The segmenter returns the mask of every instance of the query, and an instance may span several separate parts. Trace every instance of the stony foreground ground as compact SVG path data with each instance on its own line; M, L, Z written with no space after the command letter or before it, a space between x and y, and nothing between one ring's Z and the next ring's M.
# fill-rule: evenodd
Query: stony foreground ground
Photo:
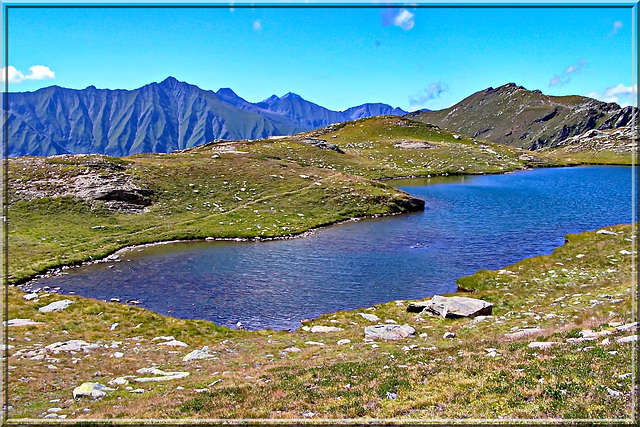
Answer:
M630 419L637 396L637 374L632 362L637 345L636 300L633 267L637 240L635 226L623 225L566 237L568 242L550 255L527 259L497 271L484 270L459 280L460 294L494 303L491 317L452 319L406 312L408 301L395 301L355 311L333 313L305 323L298 331L249 331L224 329L208 322L170 318L133 306L57 294L50 290L27 294L14 287L9 287L9 395L11 419L29 419L232 418L332 419L355 418L444 419L449 418L496 419L501 418ZM364 327L378 324L410 325L417 333L396 341L365 339Z

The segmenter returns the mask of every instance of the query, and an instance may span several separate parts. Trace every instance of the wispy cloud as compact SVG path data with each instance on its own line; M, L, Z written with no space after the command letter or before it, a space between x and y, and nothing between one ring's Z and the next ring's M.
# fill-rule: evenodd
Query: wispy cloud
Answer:
M588 59L582 59L574 64L570 65L559 75L555 74L552 78L549 83L549 87L559 85L561 86L569 83L572 77L577 74L584 68L588 66Z
M383 26L387 26L394 25L399 27L406 31L407 31L413 28L415 24L415 14L406 9L387 8L380 11Z
M440 82L430 84L427 88L426 88L414 95L409 95L409 105L411 110L416 110L425 107L426 103L434 99L440 98L442 94L448 91L449 89L447 85Z
M55 73L47 67L42 65L36 65L29 68L28 74L23 73L12 66L7 67L2 69L2 73L0 77L0 82L3 83L7 81L12 84L17 84L27 80L49 80L55 78Z
M260 21L259 19L255 21L252 26L254 31L260 32L263 28L263 24L262 26L261 19Z
M594 91L586 94L587 97L598 99L604 102L614 102L619 104L622 106L626 106L631 105L631 100L637 95L637 85L627 86L621 83L620 84L606 88L603 92Z
M611 32L608 34L611 36L617 34L619 30L623 27L623 23L620 21L615 21L613 24L613 26Z

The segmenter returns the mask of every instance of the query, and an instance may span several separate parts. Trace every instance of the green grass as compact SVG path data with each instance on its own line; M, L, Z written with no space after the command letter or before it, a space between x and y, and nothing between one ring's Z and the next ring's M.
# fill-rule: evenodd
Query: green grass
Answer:
M336 325L344 331L315 335L301 329L293 332L229 330L204 321L183 320L162 316L140 308L70 296L43 296L40 301L24 301L17 289L9 288L10 318L30 318L44 325L10 329L10 383L11 418L40 417L47 408L57 406L71 418L301 418L306 411L314 412L314 418L495 419L499 417L530 419L630 419L634 377L619 377L632 371L632 345L617 343L615 339L634 333L617 331L611 324L633 321L633 257L618 252L635 248L636 224L609 227L617 236L588 233L567 236L567 243L549 255L527 259L497 271L483 270L459 280L459 284L476 292L460 294L494 302L493 317L478 323L468 319L453 320L406 312L406 302L380 304L368 309L327 314L304 325ZM85 381L106 382L153 364L164 370L189 371L190 377L163 383L132 384L145 389L142 395L131 394L121 386L101 400L71 399L71 389ZM363 328L369 324L358 312L374 313L381 318L409 324L428 337L376 343L377 349L363 339ZM42 345L71 339L81 339L104 346L89 353L50 355L42 361L30 360ZM180 361L185 353L208 344L218 358L188 363ZM570 343L584 329L611 332L608 346L599 340ZM62 312L43 314L36 309L54 299L71 298L75 303ZM168 334L190 345L187 349L160 348L150 338ZM504 335L516 329L533 326L544 329L539 335L511 340ZM526 345L532 341L553 341L561 343L547 350L531 349ZM112 358L114 340L125 356L119 359ZM496 348L500 356L487 358L485 348ZM309 340L326 342L323 348L303 344ZM456 332L454 340L441 338L446 331ZM610 397L606 387L624 394L620 397ZM351 344L337 346L338 339L350 338ZM293 345L302 350L297 353L282 352ZM53 372L45 367L52 362L59 368ZM121 324L113 331L109 330L114 321Z

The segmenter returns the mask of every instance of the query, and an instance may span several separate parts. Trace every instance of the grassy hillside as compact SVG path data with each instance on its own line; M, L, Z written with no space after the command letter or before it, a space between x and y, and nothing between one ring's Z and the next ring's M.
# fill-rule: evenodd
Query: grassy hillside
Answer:
M406 311L407 301L393 301L366 309L328 314L308 323L296 332L227 330L208 322L175 319L126 305L40 292L38 300L25 301L18 290L10 288L9 318L31 319L40 325L10 327L9 369L11 417L72 419L181 418L254 418L319 419L324 418L489 419L631 419L634 388L633 343L617 340L637 333L637 327L615 328L634 320L633 250L637 247L636 226L607 227L608 234L592 232L567 236L567 243L550 255L527 259L497 271L484 270L459 280L459 284L476 292L459 294L493 302L492 318L450 320ZM390 320L415 327L417 336L398 341L364 340L363 327L374 324L358 314L375 314L384 322ZM129 383L116 385L102 399L72 398L72 389L85 381L104 384L124 376ZM153 366L168 372L189 372L186 378L155 382L136 382L136 370ZM52 353L43 346L76 338L98 346L86 351ZM68 309L53 313L40 313L37 308L64 298L75 302ZM208 346L211 359L183 362L186 353ZM316 325L340 327L341 331L317 334L304 329ZM167 347L159 336L172 336L189 347ZM539 328L527 336L509 337L509 333L535 327ZM530 347L531 342L556 343L545 349ZM445 332L455 332L455 338L443 338Z
M406 193L370 179L433 174L506 172L534 165L557 165L563 162L514 148L457 136L435 127L392 116L382 116L349 122L311 133L275 139L214 143L171 154L143 154L122 158L95 156L22 157L9 160L9 279L11 283L19 282L50 268L99 258L125 246L168 240L206 238L268 238L298 234L308 229L356 217L403 212L421 208ZM133 213L112 209L114 201L96 200L93 195L106 183L112 183L114 188L128 188L130 194L118 197L141 197L147 206ZM343 152L314 146L320 138L337 145Z
M449 108L437 111L420 111L404 116L410 119L437 125L453 131L513 146L535 150L545 147L554 147L571 138L592 129L611 129L629 125L636 109L629 107L622 108L614 103L606 103L582 96L547 96L538 91L531 91L511 83L497 88L490 88L475 93Z

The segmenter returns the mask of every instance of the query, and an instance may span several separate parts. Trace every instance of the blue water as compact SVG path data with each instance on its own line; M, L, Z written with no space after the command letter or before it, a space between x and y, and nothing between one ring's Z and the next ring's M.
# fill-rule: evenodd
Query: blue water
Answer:
M397 299L416 299L456 290L456 279L484 268L499 269L527 257L550 253L563 243L565 234L597 229L605 226L636 221L632 216L633 167L597 166L527 170L503 175L400 180L391 183L426 201L426 210L422 212L351 222L323 229L308 237L289 240L262 242L196 242L171 244L127 252L121 263L94 265L71 270L70 275L41 279L37 285L61 286L63 293L73 292L83 296L107 300L113 297L140 299L145 308L182 318L206 319L228 326L240 321L250 329L294 329L300 327L300 320L339 310L349 310Z

